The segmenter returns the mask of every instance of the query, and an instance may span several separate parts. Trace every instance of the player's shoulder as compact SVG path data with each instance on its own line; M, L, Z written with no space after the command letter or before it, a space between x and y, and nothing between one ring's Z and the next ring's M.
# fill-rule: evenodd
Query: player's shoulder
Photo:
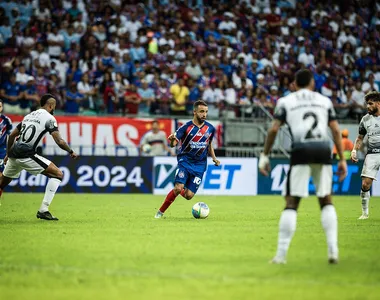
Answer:
M10 124L12 124L12 123L11 119L7 116L3 114L0 115L1 120L2 120Z
M207 125L211 130L215 130L215 128L210 122L206 121L205 120L205 125Z
M367 113L367 114L362 117L361 122L365 122L364 123L369 121L369 120L373 118L373 116Z

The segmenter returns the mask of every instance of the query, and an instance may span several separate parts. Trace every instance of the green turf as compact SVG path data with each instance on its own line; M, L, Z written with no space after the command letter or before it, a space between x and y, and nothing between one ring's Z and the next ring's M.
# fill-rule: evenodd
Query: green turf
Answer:
M42 194L8 194L4 195L0 209L0 299L219 299L379 299L380 283L379 241L380 211L379 199L371 198L371 218L363 221L356 220L360 214L360 197L335 197L339 220L340 264L333 266L327 265L327 254L324 234L320 225L320 213L316 200L312 198L304 200L299 211L297 230L290 249L287 265L272 265L268 264L275 251L279 216L283 206L283 200L277 196L237 197L198 197L190 202L179 197L166 214L167 218L158 220L153 217L163 198L158 196L124 195L97 195L57 194L50 210L61 219L57 222L48 222L36 219L35 214L40 204ZM204 220L194 219L191 214L191 206L197 201L205 201L211 208L210 218Z

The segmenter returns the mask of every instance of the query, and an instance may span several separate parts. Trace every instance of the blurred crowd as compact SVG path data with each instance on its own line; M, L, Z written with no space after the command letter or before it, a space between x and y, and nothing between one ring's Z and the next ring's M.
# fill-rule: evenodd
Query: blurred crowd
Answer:
M0 96L3 100L5 113L25 114L38 106L39 97L48 91L58 98L58 108L68 114L136 114L143 116L158 114L187 115L192 112L192 103L201 98L209 103L209 117L216 118L223 116L258 116L261 112L257 107L263 107L272 113L278 99L292 91L295 71L306 66L314 72L317 90L332 100L340 118L360 118L365 111L364 93L380 88L380 6L376 1L246 0L227 1L187 0L107 1L97 0L5 1L0 2L0 45L1 89Z

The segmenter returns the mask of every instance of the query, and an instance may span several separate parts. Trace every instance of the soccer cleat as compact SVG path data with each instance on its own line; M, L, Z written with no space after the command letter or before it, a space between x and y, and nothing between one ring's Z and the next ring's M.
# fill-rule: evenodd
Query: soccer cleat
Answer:
M369 217L369 215L364 213L357 219L361 220L370 218Z
M155 215L155 217L156 219L163 218L164 215L159 209Z
M338 260L339 259L330 257L328 260L328 263L331 264L338 264Z
M286 262L285 258L274 257L269 263L274 264L286 264Z
M42 219L52 221L58 221L58 218L57 218L50 213L49 211L43 212L38 211L36 215L36 216L38 219Z

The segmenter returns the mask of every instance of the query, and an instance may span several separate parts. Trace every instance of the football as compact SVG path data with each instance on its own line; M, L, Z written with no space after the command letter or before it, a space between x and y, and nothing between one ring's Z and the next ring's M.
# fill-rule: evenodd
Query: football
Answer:
M144 153L149 153L151 150L151 145L149 144L144 144L142 147L142 149Z
M203 202L199 202L195 204L194 204L192 208L192 213L195 218L200 219L204 219L208 217L210 210L207 204Z

